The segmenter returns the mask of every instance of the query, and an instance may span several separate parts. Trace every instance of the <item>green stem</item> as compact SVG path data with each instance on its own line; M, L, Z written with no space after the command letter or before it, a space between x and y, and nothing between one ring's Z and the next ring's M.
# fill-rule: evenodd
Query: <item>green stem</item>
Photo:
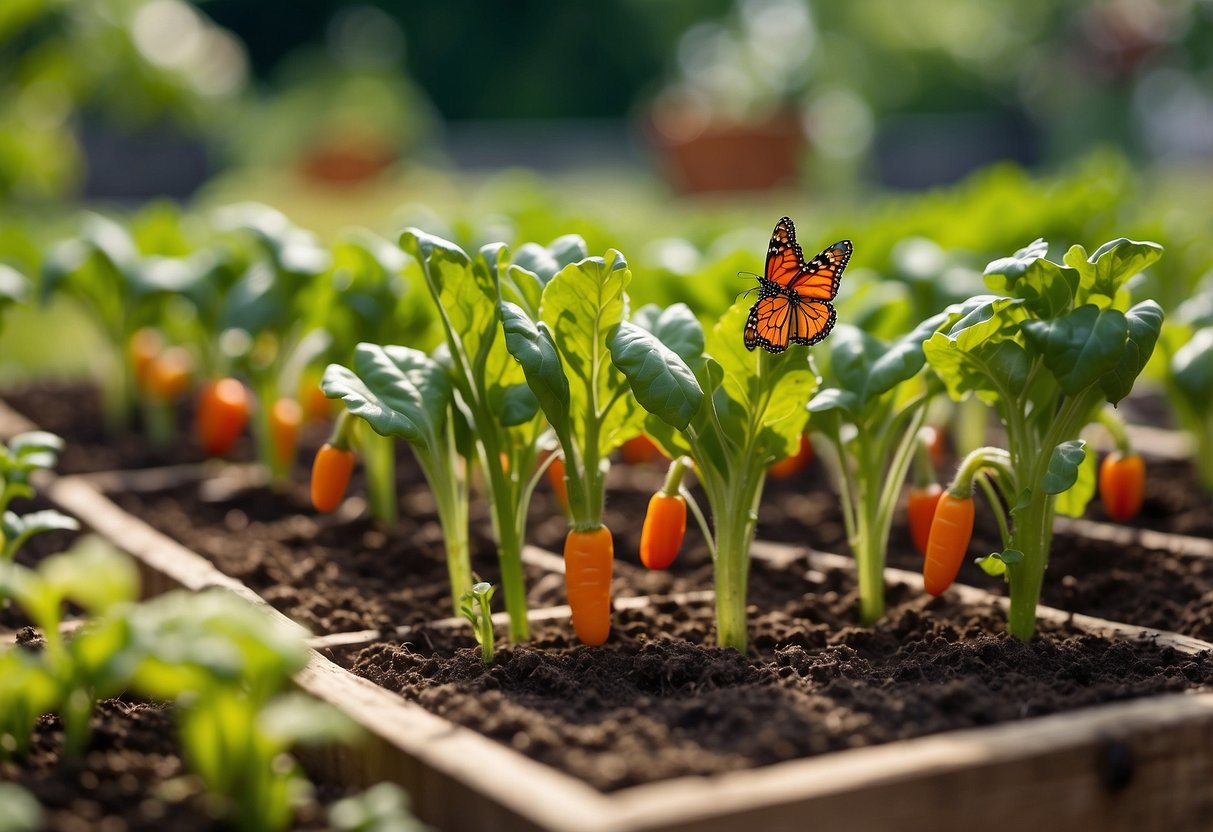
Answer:
M1004 548L1013 548L1010 544L1010 532L1005 510L993 485L987 476L980 476L975 479L983 492L995 517L1000 533L1000 539Z
M277 397L277 386L273 379L274 373L264 373L253 381L256 398L256 411L254 423L254 436L259 460L270 476L272 484L278 486L286 480L289 474L289 461L279 459L273 434L271 415L271 411Z
M1131 444L1123 421L1109 408L1103 407L1097 411L1095 420L1105 428L1112 438L1119 452L1126 455L1132 452Z
M381 436L364 424L361 434L361 442L364 456L368 497L372 515L376 520L385 526L394 526L398 519L395 462L395 438Z
M158 397L149 396L143 400L143 412L144 432L150 444L156 448L164 448L169 446L173 441L176 431L176 419L172 403Z
M1029 641L1035 633L1036 613L1048 560L1051 541L1054 497L1045 493L1038 487L1033 489L1027 505L1016 511L1010 547L1024 553L1023 562L1008 565L1008 575L1011 596L1008 629L1011 635L1023 641Z
M502 590L509 619L508 637L512 644L529 640L525 578L522 565L523 525L526 516L518 509L518 500L513 483L503 469L500 450L497 444L497 435L490 429L479 437L478 447L489 490L491 518L497 541ZM478 419L477 424L491 424Z
M765 478L765 468L758 472L747 470L735 482L727 484L723 491L725 505L712 505L713 514L716 519L716 558L714 571L717 627L717 640L720 646L734 648L745 653L748 634L746 611L747 591L750 550L757 519L757 510Z
M453 615L459 616L462 597L473 585L469 538L469 501L468 478L459 476L455 461L461 459L455 450L453 430L448 419L447 429L448 437L443 447L439 447L436 458L423 448L414 446L414 451L434 495L445 546Z

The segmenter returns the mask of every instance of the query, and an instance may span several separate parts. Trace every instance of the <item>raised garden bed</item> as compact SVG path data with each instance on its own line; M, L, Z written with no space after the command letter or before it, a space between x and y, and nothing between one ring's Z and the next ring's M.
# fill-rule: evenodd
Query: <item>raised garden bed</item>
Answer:
M757 545L751 596L755 637L749 657L711 647L710 572L700 544L690 546L678 572L653 576L619 563L616 632L603 650L573 646L565 607L533 611L537 644L505 652L492 671L478 665L465 622L419 623L383 638L385 626L359 627L313 639L318 653L298 684L343 708L375 735L370 749L312 754L310 764L351 785L392 778L411 789L419 814L446 829L726 829L745 822L797 829L806 816L824 828L881 823L889 807L947 822L992 822L977 783L1049 772L1047 819L1118 828L1110 818L1163 817L1180 824L1213 815L1213 800L1205 791L1162 782L1182 770L1185 785L1213 776L1213 695L1173 692L1198 689L1210 680L1209 658L1189 655L1206 645L1168 635L1142 641L1130 626L1101 624L1046 611L1042 639L1026 647L996 634L999 603L979 590L961 589L930 602L908 583L890 588L891 617L874 631L852 626L854 598L846 559L816 554L810 571L805 547ZM140 499L155 499L152 474L58 479L47 493L61 505L142 558L162 587L223 585L256 599L256 595L200 557L117 508L95 489L142 477ZM539 756L552 735L526 721L568 695L572 683L582 703L556 722L589 742L565 765L596 777L594 787L524 756L517 745ZM504 742L493 742L349 673L332 660L410 689L411 695L462 724L485 720ZM613 733L640 755L665 747L660 757L630 764L596 745ZM560 558L537 551L528 555L532 578L556 586ZM1044 676L1032 694L988 705L1001 686L1025 683L1025 665ZM661 592L695 592L658 601L622 595L643 590L646 581L659 583ZM1061 699L1069 704L1112 703L1049 717ZM611 499L612 510L627 514L631 499L626 488ZM757 727L742 715L781 713ZM358 528L361 521L338 518L333 528ZM680 737L697 724L703 732L698 741ZM1033 807L1028 814L1043 825L1046 811ZM631 734L609 725L648 726ZM597 682L581 673L604 669ZM750 746L764 737L775 749ZM1007 717L1014 723L977 728ZM896 683L897 698L880 692ZM1109 642L1108 627L1124 632Z

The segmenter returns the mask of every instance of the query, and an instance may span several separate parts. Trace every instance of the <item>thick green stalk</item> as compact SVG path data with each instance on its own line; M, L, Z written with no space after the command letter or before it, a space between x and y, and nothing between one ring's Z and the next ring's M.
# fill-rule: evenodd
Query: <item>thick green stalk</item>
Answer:
M277 387L272 378L272 374L266 373L260 378L255 379L256 409L254 424L254 437L259 461L270 475L271 483L277 486L284 482L289 475L289 461L278 458L272 427L271 412L277 398Z
M1046 494L1039 487L1032 489L1029 504L1014 512L1014 523L1011 535L1011 548L1021 551L1024 557L1022 562L1007 566L1010 585L1010 606L1008 632L1019 640L1028 641L1034 636L1036 627L1036 611L1048 562L1052 535L1054 496Z
M437 460L422 448L413 448L435 498L444 541L453 614L456 618L460 615L462 598L473 586L469 539L469 500L467 478L459 478L456 466L457 454L454 447L452 434L446 447L441 449Z
M883 617L885 606L883 574L889 529L887 524L881 530L879 516L879 483L873 482L871 477L861 476L858 483L858 507L855 534L849 543L855 558L858 578L861 623L866 625L874 623Z
M529 640L525 578L522 567L522 556L523 537L521 524L526 518L517 508L518 500L513 483L504 470L496 436L491 429L479 437L478 448L481 454L481 463L488 479L491 519L497 541L502 590L509 619L508 637L512 644Z
M395 438L381 436L364 425L361 438L366 470L368 499L373 517L385 526L394 526L398 519L395 462Z
M757 509L765 479L765 470L757 472L747 471L736 481L728 483L719 492L724 499L714 501L712 509L715 520L716 558L714 569L717 628L717 640L720 646L732 647L744 653L747 645L748 633L746 610L750 550L757 519Z

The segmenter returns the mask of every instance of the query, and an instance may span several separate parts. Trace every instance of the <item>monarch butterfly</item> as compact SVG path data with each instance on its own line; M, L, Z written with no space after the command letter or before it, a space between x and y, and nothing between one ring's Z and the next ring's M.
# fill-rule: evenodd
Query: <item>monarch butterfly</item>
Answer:
M836 296L841 276L854 249L850 240L836 242L806 263L800 246L796 240L794 224L786 215L776 225L768 249L764 276L759 277L759 298L750 311L744 331L744 344L749 351L760 345L771 353L782 353L791 342L808 346L819 342L829 334L835 324L836 312L830 301Z

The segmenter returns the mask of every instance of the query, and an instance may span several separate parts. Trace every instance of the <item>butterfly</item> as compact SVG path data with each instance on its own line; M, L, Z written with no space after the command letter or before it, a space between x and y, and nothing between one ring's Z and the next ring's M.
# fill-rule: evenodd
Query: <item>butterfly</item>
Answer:
M836 296L842 273L850 259L854 247L849 240L840 241L827 248L806 263L800 246L796 240L794 223L785 215L776 225L768 249L764 275L759 278L759 298L751 309L744 330L744 342L748 351L760 346L772 353L781 353L792 343L809 346L819 342L829 334L835 324L836 312L830 301Z

